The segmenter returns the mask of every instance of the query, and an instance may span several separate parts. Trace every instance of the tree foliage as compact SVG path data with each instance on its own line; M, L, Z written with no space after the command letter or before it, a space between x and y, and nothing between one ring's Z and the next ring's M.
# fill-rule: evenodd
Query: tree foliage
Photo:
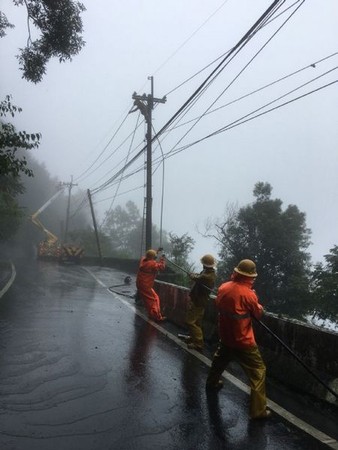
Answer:
M338 322L338 247L336 244L330 251L330 253L324 256L325 260L325 264L319 263L315 265L312 275L312 294L314 315L321 319L329 319Z
M36 133L28 133L24 131L17 131L13 125L1 119L0 124L0 213L1 217L0 222L0 240L3 242L11 238L17 231L23 216L23 211L19 206L16 197L24 192L24 187L20 179L21 174L29 177L33 176L32 170L28 168L27 161L24 151L39 147L40 134ZM6 96L5 100L0 103L0 117L3 118L9 115L13 117L22 110L11 103L11 96Z
M254 260L257 264L258 276L255 286L262 301L270 311L293 315L299 315L307 309L309 300L309 289L310 257L306 250L310 243L310 231L306 226L305 214L300 212L296 205L290 205L283 211L282 206L282 201L278 199L271 199L272 188L270 184L260 182L255 185L253 193L256 199L254 203L231 212L223 221L215 224L217 239L220 244L220 254L219 274L223 278L228 278L233 270L240 260L247 258Z
M169 232L169 244L170 242L169 252L168 252L174 263L185 268L190 267L188 261L189 255L193 249L195 244L195 240L190 236L186 233L181 236L179 236L172 232Z
M96 238L94 230L92 227L89 226L85 229L76 229L70 232L69 235L71 241L76 243L84 248L86 256L99 256ZM101 253L103 257L111 255L113 251L110 240L107 235L100 231L98 231Z
M139 258L144 250L144 231L143 220L137 207L134 202L128 201L124 207L119 205L110 211L106 213L103 229L104 232L110 239L113 251L113 255L128 258ZM153 248L158 248L160 245L160 234L158 228L153 224L152 231ZM168 247L168 242L166 233L164 231L162 238L162 247Z
M8 175L0 175L0 242L3 243L13 237L17 231L21 223L23 216L23 210L19 206L15 198L18 194L23 192L23 185L19 182L18 178Z
M14 28L14 25L9 22L6 16L3 12L0 11L0 38L6 36L6 30L9 28Z
M28 150L38 148L40 144L41 135L38 133L28 133L25 131L17 131L11 123L7 123L1 120L0 127L0 175L11 175L15 177L19 176L20 172L30 176L34 175L27 165L27 161L25 156L17 157L18 150ZM21 113L21 108L12 104L10 95L7 95L4 101L0 101L0 117L5 117L8 115L14 117L16 113Z
M51 58L56 57L61 62L69 60L81 50L84 44L81 34L83 29L81 15L85 8L82 3L70 0L13 0L15 5L25 7L27 11L27 31L28 37L26 46L20 49L18 57L20 67L26 80L36 83L40 81L46 72L46 65ZM23 214L15 197L23 187L19 179L20 176L33 176L33 171L28 167L26 156L20 151L33 149L39 146L41 137L40 133L28 133L24 131L17 131L13 124L0 119L0 206L1 218L0 239L5 240L12 236L19 227ZM21 112L21 108L12 104L11 96L7 95L5 99L0 102L0 118L11 116ZM0 38L4 38L9 30L14 27L3 11L0 11ZM37 36L34 41L32 35Z
M26 46L22 48L17 56L19 63L20 69L23 73L23 78L29 81L36 83L41 81L46 72L46 66L49 60L55 57L59 59L59 62L64 62L72 59L72 57L78 54L85 44L82 35L83 27L81 13L85 11L84 5L80 2L69 0L13 0L15 5L25 7L27 11L27 32L28 36ZM0 20L0 37L5 37L7 28L13 28L13 24L10 24L5 14L1 11ZM37 39L32 38L33 34L38 34Z
M106 233L110 240L113 251L117 254L127 257L138 257L140 254L142 235L141 217L138 209L133 201L127 201L125 208L119 205L107 214L105 219L104 232Z
M51 176L43 163L40 163L29 154L27 156L27 162L36 176L30 177L24 174L21 175L20 182L23 188L23 192L17 194L16 199L18 205L23 214L21 226L12 241L12 245L14 246L26 255L30 255L34 253L36 245L46 237L41 229L37 227L31 222L30 217L35 212L48 200L56 193L60 186L60 181L56 178ZM62 240L65 226L68 198L66 190L38 216L46 229L50 231ZM89 208L78 210L78 205L83 198L84 193L78 192L71 196L71 203L69 227L69 231L72 232L76 229L86 229L90 221L90 213ZM79 195L79 199L75 198Z
M171 231L169 234L169 242L170 244L168 253L170 257L175 264L183 269L180 271L177 267L178 271L177 277L175 279L175 283L183 286L187 286L190 284L190 280L186 273L187 272L189 273L193 271L192 264L189 263L189 255L193 249L195 244L195 240L190 236L186 233L181 236L179 236ZM175 265L173 268L175 269Z

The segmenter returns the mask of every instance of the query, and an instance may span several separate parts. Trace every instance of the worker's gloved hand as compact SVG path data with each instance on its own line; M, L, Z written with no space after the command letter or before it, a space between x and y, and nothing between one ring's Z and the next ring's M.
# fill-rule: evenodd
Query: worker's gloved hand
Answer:
M165 260L166 256L164 253L163 253L162 252L161 258L164 258Z

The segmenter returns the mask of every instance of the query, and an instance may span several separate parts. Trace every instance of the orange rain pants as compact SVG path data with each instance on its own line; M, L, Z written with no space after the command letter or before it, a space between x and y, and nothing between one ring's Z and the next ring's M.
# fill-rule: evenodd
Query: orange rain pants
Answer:
M163 318L160 307L160 301L159 297L153 288L155 278L159 270L164 270L165 266L165 261L163 257L159 262L153 259L149 260L147 258L143 257L140 262L139 268L136 281L136 284L139 294L143 301L148 314L149 318L156 321L160 321L164 319Z

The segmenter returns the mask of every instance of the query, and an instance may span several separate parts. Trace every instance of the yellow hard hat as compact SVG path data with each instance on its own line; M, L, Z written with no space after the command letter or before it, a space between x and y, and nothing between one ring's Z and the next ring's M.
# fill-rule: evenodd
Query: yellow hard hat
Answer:
M155 250L151 249L150 249L148 250L147 250L145 255L147 259L153 259L157 256L157 252Z
M203 266L208 268L212 268L214 267L216 263L215 259L212 255L208 254L206 254L200 260Z
M249 277L257 277L256 266L256 265L253 261L248 259L245 259L240 261L238 265L234 269L235 272L242 275Z

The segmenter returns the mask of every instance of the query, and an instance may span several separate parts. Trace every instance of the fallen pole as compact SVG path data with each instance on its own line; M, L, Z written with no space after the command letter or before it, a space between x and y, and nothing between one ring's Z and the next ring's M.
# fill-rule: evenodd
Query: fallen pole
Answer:
M338 398L338 394L333 391L325 382L302 361L302 359L297 356L290 347L289 347L266 325L260 320L254 317L255 320L270 334L292 355L307 371L335 397Z

